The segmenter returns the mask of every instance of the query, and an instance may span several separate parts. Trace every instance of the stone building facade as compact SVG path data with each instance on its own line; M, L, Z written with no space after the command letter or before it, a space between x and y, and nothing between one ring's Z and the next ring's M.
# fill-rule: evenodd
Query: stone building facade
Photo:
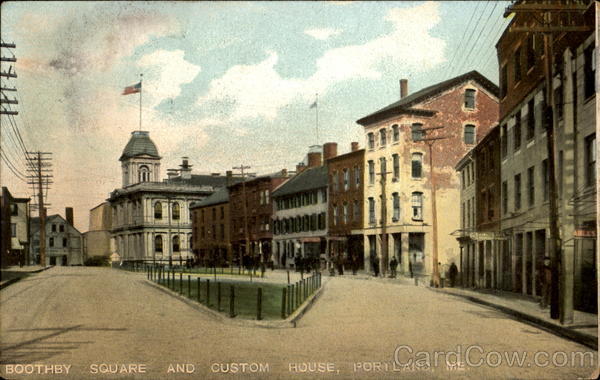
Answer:
M110 194L111 216L112 221L111 236L115 253L119 256L121 261L148 261L175 264L181 264L194 258L191 248L192 228L190 205L207 197L226 185L227 178L217 173L209 175L194 175L186 157L175 174L172 170L168 178L160 182L160 158L156 146L146 131L134 131L120 158L122 170L123 187L115 190Z
M524 14L516 16L501 37L497 45L501 81L500 122L502 144L501 153L501 182L502 194L501 229L507 239L502 246L502 259L511 275L500 284L502 288L535 297L540 295L540 278L544 257L549 255L549 185L546 122L554 120L555 136L555 160L561 251L561 271L558 279L561 289L561 308L569 314L564 316L565 320L572 319L571 308L597 312L596 219L596 91L597 87L596 72L597 52L593 30L595 23L595 3L589 0L587 11L580 13L578 23L589 26L591 32L553 33L552 86L555 107L551 108L546 99L545 70L545 53L542 34L510 31L513 24L534 21Z
M365 211L363 218L364 228L364 249L365 263L370 269L374 260L378 260L383 271L393 255L398 259L400 272L411 272L418 276L429 278L433 272L433 224L431 186L431 158L434 166L438 215L437 222L438 263L443 267L460 260L459 245L452 233L460 223L460 211L456 205L460 203L460 183L455 167L464 154L483 138L498 119L498 87L475 70L462 75L428 87L409 95L407 81L401 81L401 100L356 121L364 127L367 142L364 167ZM434 139L430 150L427 142L421 139Z
M86 258L98 256L109 258L112 252L111 245L112 212L109 202L104 202L90 210L89 230L83 234L84 238L84 251Z

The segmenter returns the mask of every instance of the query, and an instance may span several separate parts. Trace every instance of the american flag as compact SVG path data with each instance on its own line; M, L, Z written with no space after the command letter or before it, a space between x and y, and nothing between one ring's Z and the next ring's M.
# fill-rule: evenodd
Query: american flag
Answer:
M126 95L130 94L137 93L141 92L141 82L137 83L137 84L130 86L124 88L122 95Z

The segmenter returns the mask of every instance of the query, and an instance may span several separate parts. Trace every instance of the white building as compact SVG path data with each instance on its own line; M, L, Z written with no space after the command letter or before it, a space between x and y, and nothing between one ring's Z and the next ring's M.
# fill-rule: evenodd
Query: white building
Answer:
M114 190L110 195L111 215L112 222L111 235L113 253L119 254L121 261L158 261L180 263L194 257L191 248L192 232L190 204L211 195L216 189L226 186L227 178L218 174L204 175L192 175L191 168L186 157L175 174L171 171L167 180L160 181L160 158L156 146L146 131L134 131L120 158L122 170L122 188Z
M83 238L81 233L72 225L72 213L67 212L69 221L57 214L48 216L46 220L45 228L46 232L46 265L57 265L61 266L72 265L83 265L84 260L83 253ZM40 219L37 217L31 219L31 231L32 243L31 248L33 257L35 262L39 262L40 236Z

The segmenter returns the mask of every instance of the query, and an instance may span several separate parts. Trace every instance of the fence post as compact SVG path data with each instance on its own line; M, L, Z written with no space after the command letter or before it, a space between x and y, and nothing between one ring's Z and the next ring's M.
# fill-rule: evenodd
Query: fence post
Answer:
M285 319L286 315L286 289L284 286L282 289L281 312L281 318L284 319Z
M257 297L257 320L262 320L262 288L260 287L258 288Z
M182 294L183 294L183 273L180 272L179 281L179 293Z
M191 277L190 275L186 276L188 277L188 297L191 297Z
M200 277L197 277L197 299L198 303L201 303L201 281Z
M288 269L287 271L287 282L289 286L290 283L290 273Z
M229 314L230 318L231 318L235 317L235 313L234 309L235 305L235 298L234 285L230 285L230 309Z
M221 307L221 283L219 282L217 282L217 311L220 311Z
M209 308L210 306L210 281L208 278L206 281L206 288L207 286L206 293L206 304Z
M296 300L295 308L298 308L300 304L299 300L300 296L300 282L297 282L295 291L296 289L295 302Z

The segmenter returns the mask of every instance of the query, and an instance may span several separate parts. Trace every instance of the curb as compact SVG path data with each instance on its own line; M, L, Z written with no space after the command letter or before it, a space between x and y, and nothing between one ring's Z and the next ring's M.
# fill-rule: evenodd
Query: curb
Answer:
M10 280L5 281L5 282L0 284L0 290L1 290L19 281L25 277L17 277ZM45 266L47 267L43 268L34 271L26 272L22 272L28 274L32 274L39 273L52 267L54 266Z
M493 308L513 317L518 320L551 333L557 336L568 339L598 351L598 339L593 336L575 331L566 327L558 326L542 319L510 308L505 306L495 304L481 299L474 296L465 295L447 292L446 291L429 288L431 290L436 292L466 299L472 302Z
M161 285L157 284L150 280L144 278L143 283L185 303L197 310L204 313L213 319L222 323L236 326L245 327L270 328L272 329L281 328L295 328L298 320L304 315L316 300L324 288L324 284L314 293L292 314L284 320L262 320L240 319L232 318L228 317L222 313L214 310L189 298Z

